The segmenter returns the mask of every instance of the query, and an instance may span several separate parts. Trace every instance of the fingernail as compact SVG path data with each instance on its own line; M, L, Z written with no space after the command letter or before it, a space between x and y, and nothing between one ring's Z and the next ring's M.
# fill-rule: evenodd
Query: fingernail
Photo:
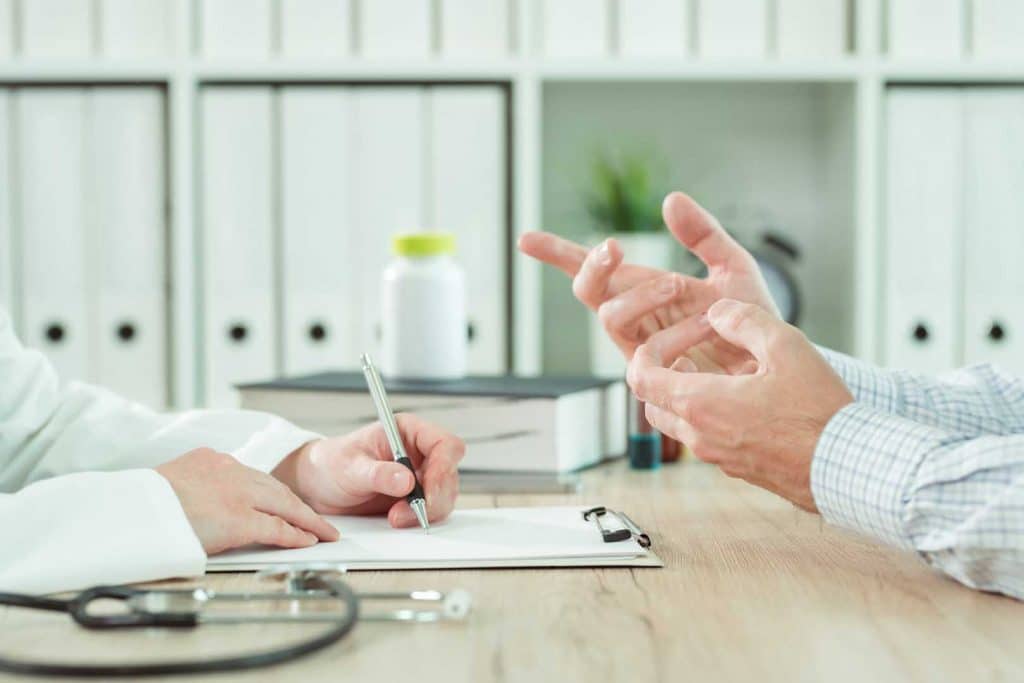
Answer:
M710 321L709 321L707 312L705 312L699 317L698 324L701 327L705 327L710 326Z
M597 254L597 260L600 265L607 266L611 264L612 258L608 242L606 241L599 246Z
M669 276L660 280L657 286L657 289L659 293L666 297L674 296L678 290L678 284L677 279L673 276Z

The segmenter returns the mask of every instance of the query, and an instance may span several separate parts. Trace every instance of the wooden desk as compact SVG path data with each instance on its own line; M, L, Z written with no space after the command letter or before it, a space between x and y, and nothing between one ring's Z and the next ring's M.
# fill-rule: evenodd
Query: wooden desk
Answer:
M595 502L625 509L650 530L665 569L374 572L353 574L350 581L360 590L467 587L474 595L477 609L467 624L423 625L361 624L347 641L308 659L247 675L246 680L302 681L406 681L414 671L422 682L543 681L681 681L686 680L789 681L1024 680L1024 605L1008 598L976 593L940 576L913 557L824 526L820 519L699 463L689 462L651 474L630 472L621 464L587 473L581 496L465 496L462 507ZM5 652L140 655L171 652L217 652L227 644L255 644L282 633L267 627L206 627L195 633L84 634L58 616L9 610L0 614L0 647ZM208 583L218 588L245 588L255 583L251 575L213 576ZM243 677L223 674L207 680L225 682Z

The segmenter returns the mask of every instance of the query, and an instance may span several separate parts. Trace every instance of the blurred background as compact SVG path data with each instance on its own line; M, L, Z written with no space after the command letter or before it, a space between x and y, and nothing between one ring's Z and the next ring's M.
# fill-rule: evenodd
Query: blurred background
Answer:
M0 298L25 343L48 354L65 376L104 384L155 407L230 406L234 383L355 365L360 352L377 344L380 275L393 232L434 229L454 231L469 284L470 364L472 373L618 373L622 364L602 341L561 274L516 256L514 239L525 230L546 229L592 244L614 233L634 260L690 272L700 270L667 236L657 208L671 188L688 191L759 257L786 313L817 342L887 365L934 371L988 359L1024 371L1024 34L1024 0L0 0Z

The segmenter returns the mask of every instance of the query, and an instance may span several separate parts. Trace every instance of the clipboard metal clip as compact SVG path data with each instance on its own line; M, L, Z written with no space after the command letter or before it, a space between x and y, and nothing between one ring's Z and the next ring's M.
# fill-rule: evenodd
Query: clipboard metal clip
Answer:
M634 538L641 547L648 549L651 545L651 538L638 527L626 513L616 511L601 505L582 512L585 521L594 521L602 535L604 542L609 543L618 542ZM614 529L607 528L602 521L602 517L610 515L618 519L620 528Z

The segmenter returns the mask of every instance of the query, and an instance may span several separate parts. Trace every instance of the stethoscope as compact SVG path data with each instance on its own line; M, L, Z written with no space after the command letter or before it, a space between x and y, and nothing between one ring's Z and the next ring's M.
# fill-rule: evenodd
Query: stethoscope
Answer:
M276 623L331 623L329 630L299 643L258 652L212 659L159 661L125 664L76 664L14 659L0 656L0 670L24 675L59 676L118 677L207 673L256 668L288 661L322 649L345 638L359 620L424 623L466 619L473 601L467 591L457 590L446 593L434 590L399 592L355 593L341 578L346 571L341 565L312 565L273 567L259 573L259 578L284 581L284 590L271 592L219 592L204 588L169 590L138 589L127 586L102 586L88 589L66 600L15 594L0 593L0 605L66 613L79 625L94 630L158 627L177 629L193 628L206 624ZM242 613L218 613L207 610L216 603L256 603L291 602L293 608L286 612ZM367 601L408 601L416 606L362 614L360 608ZM93 609L99 601L121 603L121 611L97 611ZM313 603L329 603L332 609L303 611L296 606Z

